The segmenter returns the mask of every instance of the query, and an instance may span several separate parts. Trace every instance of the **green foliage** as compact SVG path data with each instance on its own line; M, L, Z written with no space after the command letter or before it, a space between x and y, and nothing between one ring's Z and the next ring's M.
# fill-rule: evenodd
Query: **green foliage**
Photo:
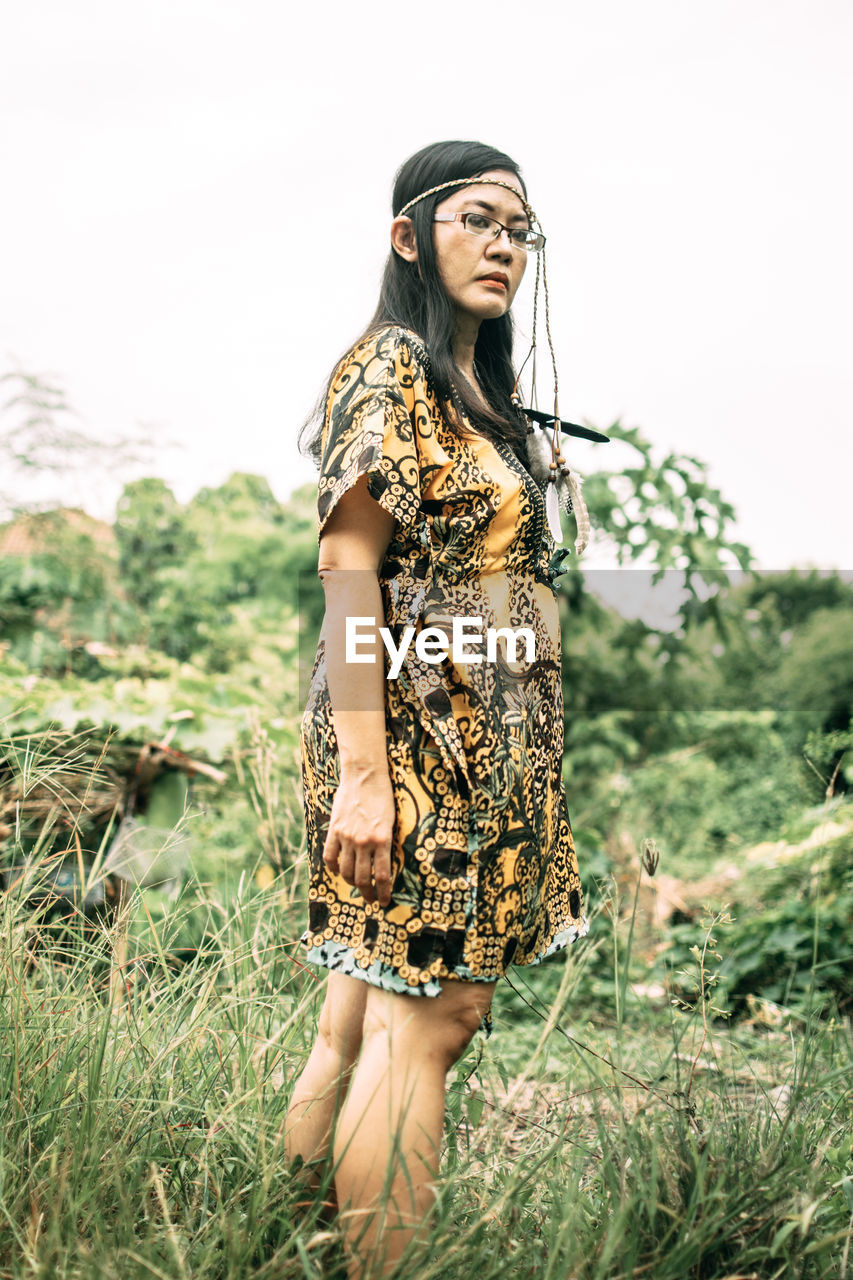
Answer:
M0 529L0 543L6 538L14 548L0 557L0 641L31 668L57 674L69 669L76 648L78 668L90 671L97 665L89 662L82 645L93 638L104 639L112 633L117 620L116 598L117 568L109 549L94 536L105 528L78 511L54 511L32 514ZM16 541L28 551L14 549Z
M775 685L792 740L801 748L810 731L847 730L853 711L853 646L850 639L853 634L853 602L844 606L818 609L792 633L781 660Z
M575 790L596 792L601 782L654 752L664 751L680 741L673 724L672 709L700 696L686 641L676 642L682 658L677 662L670 661L673 640L638 620L626 620L590 596L580 607L564 603L561 608L566 766Z
M4 465L0 468L5 480L13 468L31 471L53 471L62 468L71 453L91 445L91 439L70 424L74 417L64 392L51 377L29 374L20 369L5 372L0 378L0 384L7 396L2 405L3 427L0 433L0 459ZM18 504L4 494L3 502L14 510Z
M801 595L786 575L773 575L718 591L715 619L697 614L685 634L661 633L638 621L627 621L577 590L561 605L565 726L564 779L575 806L582 802L582 818L604 836L611 821L655 832L667 848L694 863L723 849L766 838L778 829L780 816L821 797L837 764L836 790L849 786L853 757L843 754L851 712L850 587L836 577L807 581ZM811 727L829 729L814 760L803 750ZM808 600L821 606L810 617L805 610Z
M593 526L612 540L620 564L640 560L654 568L653 581L657 581L669 570L681 570L690 600L702 600L702 588L725 581L725 572L736 565L747 570L753 560L748 547L728 536L736 511L707 480L708 465L696 458L671 452L658 464L652 460L652 443L636 428L626 428L618 421L607 429L608 436L633 450L638 457L636 464L597 472L587 478L583 487Z
M161 587L160 575L174 566L181 566L196 545L196 539L186 525L181 508L168 486L161 479L149 478L127 484L119 500L114 528L118 547L120 573L125 591L142 612L147 611L157 602Z
M841 578L838 573L814 569L806 571L792 569L749 578L733 589L739 594L743 611L750 616L750 621L762 623L767 636L778 636L780 632L802 625L818 610L848 608L853 604L853 584Z
M726 641L722 644L706 610L694 609L695 626L690 641L691 650L706 668L710 691L715 701L726 707L756 706L760 700L779 709L780 727L795 750L799 751L809 730L845 729L853 709L853 660L849 638L853 616L853 586L836 574L767 573L720 590L716 600L716 617L724 620Z
M313 1036L323 986L291 956L302 909L286 906L293 884L286 875L261 892L247 878L226 893L193 880L173 899L150 892L134 905L120 999L109 998L111 924L94 933L73 922L61 955L34 934L34 915L19 893L3 897L0 936L0 1095L5 1100L0 1153L4 1211L0 1218L0 1254L10 1275L39 1274L63 1280L152 1275L205 1275L217 1280L344 1275L339 1223L318 1221L324 1189L308 1193L287 1163L283 1143L287 1105ZM572 952L568 964L532 970L519 995L500 986L494 1038L473 1046L452 1084L443 1164L428 1247L402 1263L398 1280L557 1280L649 1275L658 1280L715 1280L754 1273L784 1280L829 1280L850 1240L850 1037L838 1023L798 1022L796 1036L755 1026L707 1043L700 1011L655 1013L636 1001L620 1027L578 997L583 952Z
M673 736L687 745L648 759L625 776L619 796L619 822L630 829L652 830L663 847L678 851L681 865L698 867L725 853L774 836L779 831L780 817L812 800L814 788L791 754L776 724L776 713L767 708L757 711L711 710L671 711Z
M104 672L98 681L38 678L22 690L20 675L14 668L0 672L0 716L9 734L34 735L51 726L73 733L88 728L134 741L160 740L169 733L175 746L190 754L198 753L211 760L222 760L230 753L255 710L265 703L262 672L257 672L247 681L245 671L236 672L228 679L211 680L208 674L190 664L159 660L157 675L126 675L122 658L101 660L115 667L114 673Z
M835 810L832 830L818 825L815 834L827 833L824 844L809 838L767 865L756 863L729 888L726 907L733 920L726 934L725 952L718 970L721 998L726 1008L737 1015L746 1011L755 996L799 1011L809 1007L849 1012L853 1003L853 810L849 805ZM672 973L689 962L690 948L695 939L694 923L674 924L659 963Z
M812 733L808 735L804 748L804 757L825 787L825 794L831 796L838 785L839 777L845 789L849 790L853 782L853 718L845 730L834 730L828 733Z
M44 853L78 843L88 856L97 852L107 827L121 816L143 745L165 741L191 758L224 763L230 778L225 788L196 781L189 830L195 844L197 865L221 874L226 867L252 865L271 841L280 850L284 833L291 836L301 804L294 781L298 771L296 693L293 657L296 649L295 622L288 627L255 633L244 664L216 677L196 666L143 650L101 656L98 680L37 677L8 657L0 670L0 720L6 744L0 750L0 842L16 826L27 850L37 841ZM262 716L267 756L266 773L278 786L277 813L269 818L267 843L255 835L252 771ZM72 802L61 807L46 793L26 799L21 760L48 765Z
M246 658L256 625L294 617L306 605L309 630L316 641L318 610L322 614L322 593L316 575L316 527L313 502L309 511L304 489L285 507L276 501L265 479L236 473L222 487L201 490L186 507L181 507L161 481L142 481L127 487L120 502L116 526L123 583L139 609L132 637L181 660L201 661L212 671L223 672Z

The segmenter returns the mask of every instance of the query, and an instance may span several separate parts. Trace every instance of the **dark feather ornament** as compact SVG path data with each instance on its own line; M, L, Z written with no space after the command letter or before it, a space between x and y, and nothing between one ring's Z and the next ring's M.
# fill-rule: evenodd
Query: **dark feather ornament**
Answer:
M560 420L557 424L561 433L596 442L608 442L610 437L592 428ZM542 427L552 427L555 421L553 415L536 410L522 407L521 411L529 421Z

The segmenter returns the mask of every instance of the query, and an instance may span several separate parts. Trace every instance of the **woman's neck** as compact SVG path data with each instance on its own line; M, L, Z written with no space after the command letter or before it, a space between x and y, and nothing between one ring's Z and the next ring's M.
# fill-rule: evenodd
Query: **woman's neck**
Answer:
M463 314L457 316L456 325L452 342L452 347L454 362L460 371L476 389L477 383L474 367L474 355L480 322L473 317Z

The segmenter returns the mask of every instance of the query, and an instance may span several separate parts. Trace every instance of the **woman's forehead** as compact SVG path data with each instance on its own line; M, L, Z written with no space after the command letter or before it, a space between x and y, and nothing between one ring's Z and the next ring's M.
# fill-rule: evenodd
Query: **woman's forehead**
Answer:
M448 193L447 198L439 203L461 209L465 203L491 209L500 209L508 213L515 213L526 216L529 208L517 176L513 172L496 170L486 173Z
M509 225L518 222L528 223L529 219L527 211L518 201L511 198L507 201L493 200L487 189L482 196L469 189L459 203L453 207L455 211L481 211L488 215L507 219Z

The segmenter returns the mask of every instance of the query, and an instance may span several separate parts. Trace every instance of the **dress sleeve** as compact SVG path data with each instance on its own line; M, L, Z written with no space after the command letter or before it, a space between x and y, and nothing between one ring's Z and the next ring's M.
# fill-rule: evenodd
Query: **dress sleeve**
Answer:
M411 406L407 403L406 383L398 371L399 344L394 334L386 332L357 346L339 366L329 395L323 432L323 447L319 483L318 510L320 536L339 498L364 474L368 475L368 494L392 515L400 528L412 528L418 519L421 499L419 462Z

